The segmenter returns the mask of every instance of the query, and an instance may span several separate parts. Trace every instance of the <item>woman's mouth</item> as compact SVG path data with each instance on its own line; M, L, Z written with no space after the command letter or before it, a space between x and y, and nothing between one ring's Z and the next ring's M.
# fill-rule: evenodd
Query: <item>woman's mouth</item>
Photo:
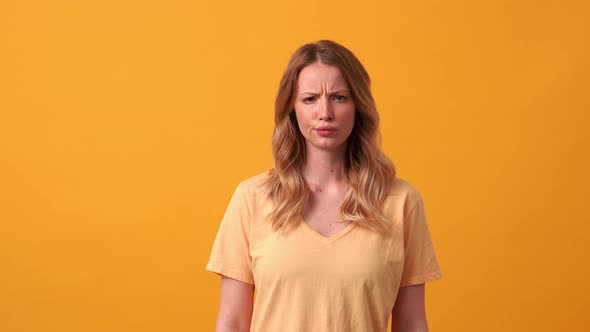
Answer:
M318 134L319 135L325 137L334 135L336 132L336 128L332 127L325 126L316 128L315 129Z

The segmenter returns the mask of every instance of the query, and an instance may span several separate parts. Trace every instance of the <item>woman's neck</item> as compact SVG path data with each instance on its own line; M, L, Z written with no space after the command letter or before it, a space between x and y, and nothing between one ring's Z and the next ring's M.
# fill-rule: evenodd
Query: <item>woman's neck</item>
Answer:
M312 190L344 185L345 180L344 169L344 151L338 151L316 150L309 151L309 148L308 151L313 153L307 153L305 163L303 169L303 177Z

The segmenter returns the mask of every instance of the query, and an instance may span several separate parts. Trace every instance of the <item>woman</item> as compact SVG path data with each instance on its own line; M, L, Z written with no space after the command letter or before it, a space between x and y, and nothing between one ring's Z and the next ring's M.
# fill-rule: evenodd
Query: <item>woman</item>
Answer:
M410 183L396 176L392 162L380 151L378 129L379 119L369 85L369 76L357 58L346 48L331 41L324 40L304 45L295 52L281 80L275 106L275 125L272 144L275 168L242 181L236 188L220 226L211 254L207 269L221 275L221 300L216 331L312 331L386 331L389 318L392 314L392 331L427 331L424 298L424 283L442 278L430 236L421 195Z

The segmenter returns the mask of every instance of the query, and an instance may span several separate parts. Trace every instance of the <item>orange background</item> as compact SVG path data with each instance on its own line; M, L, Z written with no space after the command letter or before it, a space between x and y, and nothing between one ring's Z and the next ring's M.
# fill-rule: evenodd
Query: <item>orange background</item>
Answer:
M324 38L336 40L356 53L372 76L375 97L382 116L383 148L396 164L399 176L411 182L422 192L444 279L427 285L428 317L431 331L580 331L587 327L590 218L586 210L590 193L589 161L590 13L587 1L287 1L54 1L4 1L0 6L0 260L0 331L111 331L213 331L219 296L219 277L204 270L221 217L237 182L272 167L270 147L273 102L281 73L294 50L303 43Z

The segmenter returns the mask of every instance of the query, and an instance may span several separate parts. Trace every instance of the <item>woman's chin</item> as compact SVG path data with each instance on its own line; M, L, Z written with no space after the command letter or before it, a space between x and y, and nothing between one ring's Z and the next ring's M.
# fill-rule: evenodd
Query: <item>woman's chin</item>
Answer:
M330 142L319 142L308 144L308 148L315 149L323 151L338 151L342 149L345 143L341 142L332 141Z

